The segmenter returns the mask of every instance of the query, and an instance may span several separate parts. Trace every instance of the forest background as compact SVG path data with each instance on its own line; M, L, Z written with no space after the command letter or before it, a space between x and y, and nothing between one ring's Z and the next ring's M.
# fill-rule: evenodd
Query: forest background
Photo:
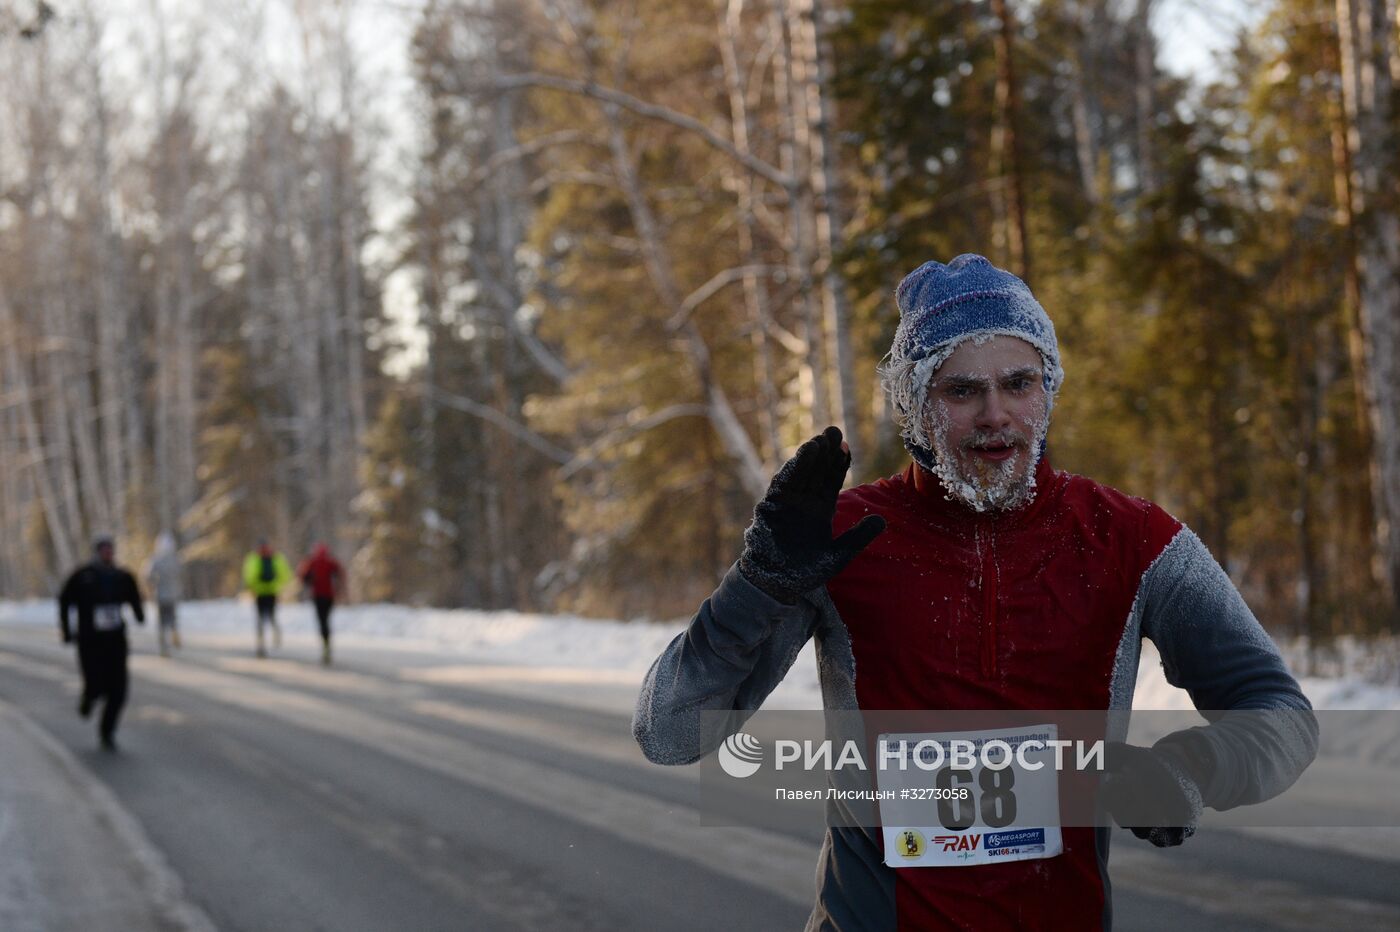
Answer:
M1165 0L436 0L422 2L0 0L0 577L0 597L47 596L98 530L116 533L121 559L138 566L161 528L177 533L191 597L232 595L241 556L264 534L293 556L323 539L347 560L355 599L663 618L689 614L736 556L754 500L795 445L830 422L843 426L854 450L853 482L890 474L907 462L873 375L897 324L893 285L923 260L979 251L1027 279L1057 324L1068 377L1051 428L1051 462L1159 502L1198 531L1275 634L1373 634L1400 629L1400 175L1396 169L1400 49L1394 0L1260 0L1210 70L1182 77L1161 65ZM402 95L376 57L396 31L407 39Z

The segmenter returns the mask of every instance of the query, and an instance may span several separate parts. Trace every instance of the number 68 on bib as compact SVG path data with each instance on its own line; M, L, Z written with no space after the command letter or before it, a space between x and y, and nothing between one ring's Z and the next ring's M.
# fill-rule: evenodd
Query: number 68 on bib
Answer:
M1049 743L1058 737L1054 724L978 731L879 735L877 775L886 864L891 867L953 867L1053 857L1062 853L1057 758Z

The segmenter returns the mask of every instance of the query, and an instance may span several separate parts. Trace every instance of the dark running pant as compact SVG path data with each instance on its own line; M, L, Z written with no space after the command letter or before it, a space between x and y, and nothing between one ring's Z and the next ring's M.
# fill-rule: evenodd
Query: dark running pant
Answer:
M313 600L317 619L323 643L328 646L331 638L330 617L334 603L334 599L330 597L314 597Z
M276 624L275 612L277 603L277 595L257 595L256 600L256 606L259 628L265 622Z
M159 622L158 627L158 638L159 648L162 655L167 655L169 651L168 641L173 634L178 646L178 632L176 626L176 606L174 602L158 602L158 609Z
M114 736L122 709L126 701L128 689L128 675L127 666L128 646L124 631L94 632L78 638L78 654L83 680L83 699L85 705L106 698L100 724L100 734L109 740Z

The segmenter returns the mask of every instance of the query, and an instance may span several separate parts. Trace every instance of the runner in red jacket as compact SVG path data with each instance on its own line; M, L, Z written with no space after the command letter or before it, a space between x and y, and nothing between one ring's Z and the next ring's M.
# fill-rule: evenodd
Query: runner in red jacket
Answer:
M309 556L302 561L297 570L297 575L311 592L323 644L322 663L328 666L331 662L331 637L330 616L339 591L343 572L341 565L331 554L325 542L317 542Z
M1290 786L1316 753L1316 721L1274 646L1198 537L1159 507L1086 479L1053 470L1044 455L1051 409L1063 377L1052 323L1024 283L978 256L961 256L946 265L928 262L905 279L896 293L902 318L882 378L913 463L895 476L840 493L851 458L835 427L805 443L777 475L755 510L741 558L647 675L634 718L634 734L648 759L667 764L691 763L714 750L778 685L807 639L815 637L825 706L844 710L1129 710L1143 637L1156 643L1170 682L1187 690L1201 710L1285 710L1291 714L1229 719L1208 711L1212 724L1171 734L1150 748L1111 743L1105 804L1115 819L1157 846L1179 845L1193 833L1202 806L1224 809L1269 798ZM1107 828L1064 826L1059 844L1026 845L1014 859L949 861L939 866L898 866L920 846L911 836L904 852L887 853L880 826L832 826L819 856L817 900L808 930L1081 929L1111 927ZM1165 817L1154 825L1130 820L1115 786L1147 793Z

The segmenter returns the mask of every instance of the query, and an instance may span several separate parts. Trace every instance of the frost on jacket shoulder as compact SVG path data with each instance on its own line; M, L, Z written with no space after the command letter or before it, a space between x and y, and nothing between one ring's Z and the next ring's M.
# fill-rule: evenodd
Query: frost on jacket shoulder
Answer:
M1290 787L1317 755L1318 725L1310 703L1287 668L1277 648L1200 538L1184 526L1144 575L1120 655L1121 676L1136 672L1138 633L1158 647L1167 682L1186 691L1210 725L1195 730L1210 743L1216 762L1214 778L1200 790L1204 805L1221 810L1268 800Z
M647 759L657 764L686 764L700 760L750 717L783 678L812 633L813 606L805 599L793 606L781 603L750 584L734 565L684 630L654 662L644 681L633 718L633 734ZM706 712L727 712L728 716L702 716Z

